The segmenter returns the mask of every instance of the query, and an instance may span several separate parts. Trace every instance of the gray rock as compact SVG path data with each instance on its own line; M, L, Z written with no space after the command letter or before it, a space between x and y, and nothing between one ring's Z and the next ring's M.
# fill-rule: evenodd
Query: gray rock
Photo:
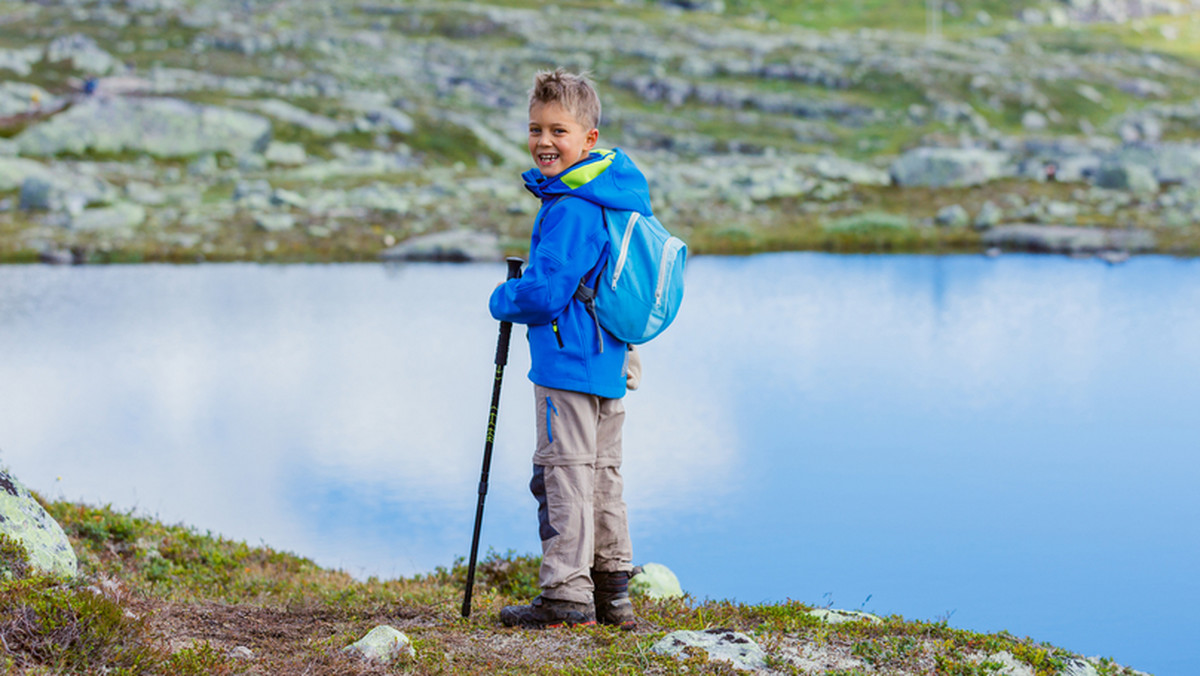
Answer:
M288 166L299 166L305 164L307 160L307 154L303 145L295 143L288 143L272 141L267 147L264 153L265 160L272 164Z
M94 39L85 35L77 33L59 37L50 42L45 51L45 61L52 63L68 61L73 68L97 75L102 75L111 72L117 62L110 54L98 46Z
M896 184L904 186L959 187L978 185L1009 174L1008 156L1003 152L969 149L922 147L906 152L892 164L890 171L892 179Z
M631 593L645 596L652 599L676 598L682 597L684 593L676 575L666 565L650 562L635 568L633 577L629 580L629 589Z
M1134 230L1116 230L1091 227L1047 226L1028 224L1016 224L995 227L984 233L982 238L985 246L999 248L1005 251L1025 251L1047 253L1085 254L1111 250L1138 252L1152 251L1156 245L1154 235L1148 231Z
M52 208L52 201L53 185L47 180L36 177L29 177L21 183L19 202L19 209L27 211L46 211Z
M1030 110L1022 114L1021 123L1023 128L1027 131L1037 132L1046 130L1049 125L1049 123L1045 115L1038 111Z
M35 85L19 82L0 82L0 117L13 116L31 112L40 109L45 110L56 109L62 105L60 101L50 96L46 91Z
M332 119L315 114L281 100L266 100L253 103L253 107L265 114L282 121L302 127L320 136L328 137L337 135L347 129L346 125Z
M0 470L0 532L21 544L28 554L30 566L35 570L57 576L71 578L77 574L77 558L65 533L60 526L35 499L30 491L8 472Z
M83 210L76 214L72 215L68 224L71 229L82 231L104 231L127 232L145 222L147 215L146 208L138 204L126 203L121 203L106 207Z
M870 613L859 611L825 608L817 608L807 612L808 614L819 619L828 624L839 624L851 622L866 622L874 624L879 624L884 621L877 616Z
M141 152L158 157L185 157L218 152L239 156L266 148L272 130L268 120L252 114L165 98L90 98L47 120L26 130L16 137L20 152L25 155L44 156L67 152L83 155L89 152L114 153L125 151Z
M1142 165L1126 163L1110 163L1101 166L1094 175L1093 182L1097 187L1141 193L1151 193L1158 192L1160 186L1151 169Z
M944 207L938 211L935 218L935 222L938 226L947 227L966 227L970 222L970 217L965 208L960 205L955 204Z
M1004 216L1003 210L993 202L989 200L982 205L972 224L973 227L978 230L985 230L1000 224Z
M812 163L812 169L823 178L837 180L842 180L861 185L886 185L891 181L887 172L861 163L835 156L821 156Z
M654 644L652 650L657 653L682 659L687 657L686 648L698 648L707 653L709 659L729 662L736 670L761 671L767 668L766 653L751 638L742 633L726 629L713 628L701 631L690 631L684 630L671 632Z
M281 213L262 213L254 215L254 223L257 228L269 232L276 232L290 230L295 226L295 218L291 214Z
M0 70L8 70L21 77L29 76L33 64L43 59L43 50L37 47L25 47L27 48L9 49L0 48Z
M48 183L53 183L52 172L41 163L33 160L18 158L0 157L0 193L20 188L25 182L31 178L39 179Z
M439 261L458 262L499 260L502 256L499 239L495 234L459 229L416 237L396 245L382 252L379 257L385 261Z
M404 634L393 627L386 625L381 625L374 628L358 641L344 648L344 652L357 655L366 660L384 663L390 663L400 657L411 657L415 655L415 651L411 644L411 640Z

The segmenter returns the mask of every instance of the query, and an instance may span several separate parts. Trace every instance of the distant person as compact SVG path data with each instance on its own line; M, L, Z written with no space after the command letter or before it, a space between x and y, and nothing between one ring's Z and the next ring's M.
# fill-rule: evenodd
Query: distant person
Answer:
M647 180L622 150L597 150L601 105L591 80L561 69L537 72L529 99L529 148L535 167L522 174L526 187L543 204L536 216L525 274L498 286L490 298L490 313L498 320L527 324L536 407L536 444L530 488L538 502L538 518L543 557L539 575L540 593L529 605L503 607L499 617L505 626L543 627L599 623L631 629L637 624L627 588L632 569L632 550L622 489L622 435L625 389L637 389L641 369L637 351L602 328L575 295L581 279L590 284L600 272L608 243L602 207L651 213Z
M83 92L86 96L90 96L96 93L98 85L98 81L96 77L90 76L84 80L83 87Z

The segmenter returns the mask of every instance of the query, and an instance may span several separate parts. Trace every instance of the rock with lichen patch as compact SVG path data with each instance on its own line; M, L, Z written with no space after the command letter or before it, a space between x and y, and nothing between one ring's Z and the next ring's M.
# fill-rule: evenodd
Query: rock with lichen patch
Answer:
M67 578L77 575L77 558L63 529L46 511L27 488L8 472L0 471L0 533L21 544L28 555L28 564L33 568L44 573Z

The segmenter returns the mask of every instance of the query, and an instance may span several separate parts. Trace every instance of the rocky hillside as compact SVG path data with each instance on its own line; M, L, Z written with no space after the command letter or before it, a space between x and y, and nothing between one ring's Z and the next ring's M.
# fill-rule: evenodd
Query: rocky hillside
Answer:
M650 175L658 214L698 252L743 252L780 249L966 251L1010 249L1200 253L1200 4L1195 0L950 1L936 3L734 0L636 0L472 3L386 1L322 3L305 0L85 0L22 2L0 0L0 259L66 262L160 260L366 260L424 234L469 229L482 257L522 249L537 204L521 190L517 174L525 168L526 89L535 70L560 65L593 72L605 103L601 143L625 147Z

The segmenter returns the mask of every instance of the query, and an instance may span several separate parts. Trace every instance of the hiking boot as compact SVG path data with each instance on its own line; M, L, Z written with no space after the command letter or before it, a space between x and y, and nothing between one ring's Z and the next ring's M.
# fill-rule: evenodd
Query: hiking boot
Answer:
M503 625L511 627L542 628L553 628L565 626L592 625L596 624L596 614L592 604L567 601L543 597L539 595L529 605L507 606L500 611L500 619Z
M594 602L597 621L601 624L615 626L626 631L635 629L637 622L628 590L628 582L631 574L627 571L607 572L592 570L591 575L594 586Z

